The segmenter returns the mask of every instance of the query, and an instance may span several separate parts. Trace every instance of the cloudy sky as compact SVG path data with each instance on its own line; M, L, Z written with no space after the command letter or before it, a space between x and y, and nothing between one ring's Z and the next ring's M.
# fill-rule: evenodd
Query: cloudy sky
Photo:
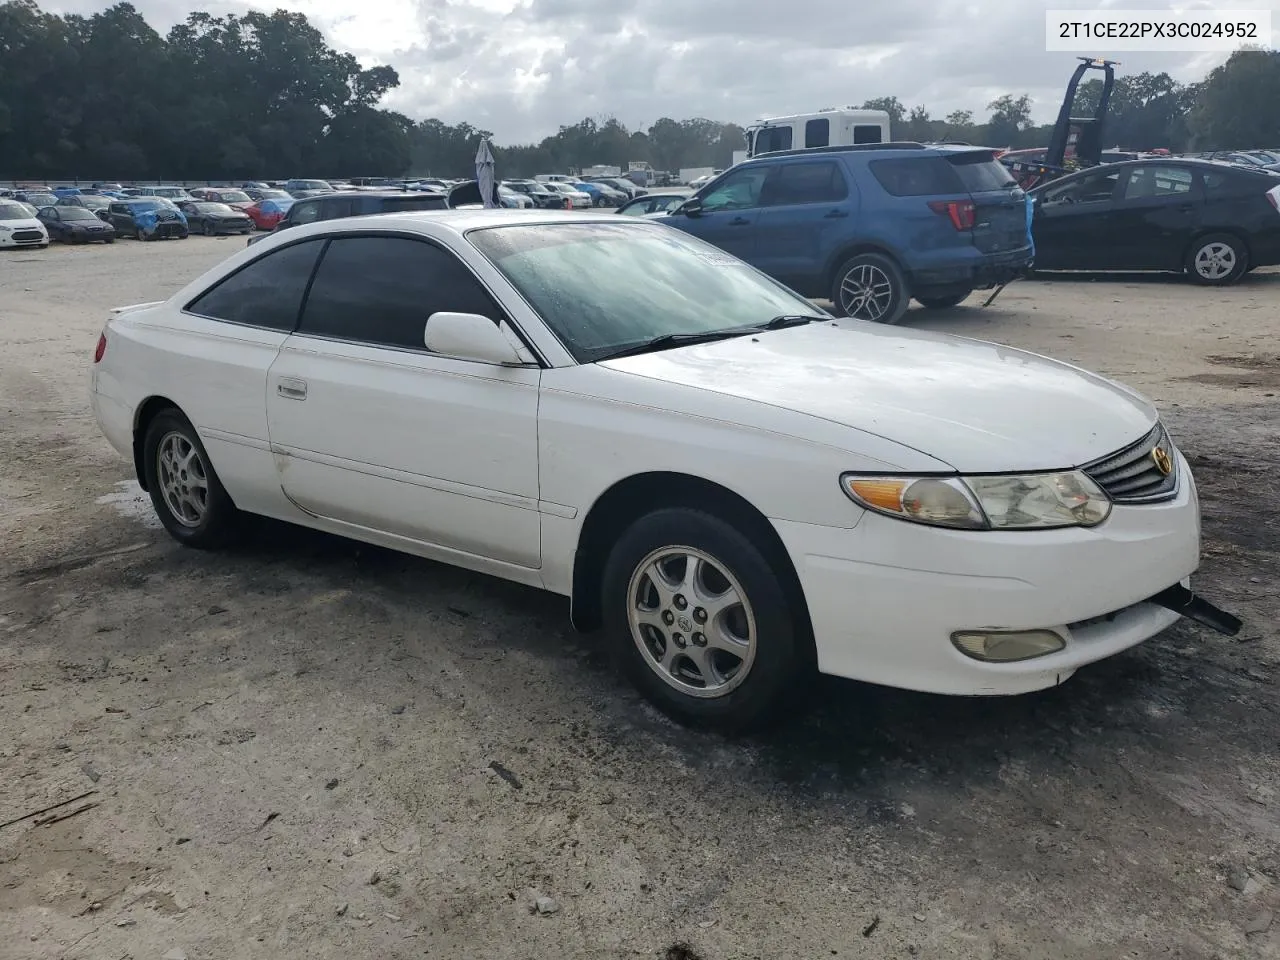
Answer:
M498 143L532 142L584 117L616 116L633 130L664 116L680 119L697 116L746 124L760 117L861 102L872 97L896 95L909 107L924 103L937 118L957 109L971 109L982 119L987 102L1006 92L1031 94L1036 120L1052 120L1075 62L1071 53L1045 53L1045 9L1222 9L1222 4L1196 2L1152 4L1147 0L1081 3L1070 0L738 0L256 0L133 0L135 7L162 33L194 8L216 14L283 7L305 13L335 46L353 53L367 66L384 62L397 68L402 84L384 103L417 119L434 116L450 123L465 121L493 131ZM1166 70L1180 80L1197 80L1226 54L1107 54L1122 62L1121 73ZM51 11L89 13L105 8L106 0L47 0L41 5ZM1280 0L1241 0L1239 8L1271 9L1274 24L1280 27Z

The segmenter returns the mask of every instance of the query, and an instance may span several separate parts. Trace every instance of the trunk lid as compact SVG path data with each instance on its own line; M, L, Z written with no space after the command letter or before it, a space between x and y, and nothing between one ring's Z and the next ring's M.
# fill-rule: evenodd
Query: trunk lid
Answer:
M951 153L946 159L974 204L972 235L973 244L984 253L1010 253L1029 247L1026 195L1008 169L995 158L994 152L987 150L965 150Z

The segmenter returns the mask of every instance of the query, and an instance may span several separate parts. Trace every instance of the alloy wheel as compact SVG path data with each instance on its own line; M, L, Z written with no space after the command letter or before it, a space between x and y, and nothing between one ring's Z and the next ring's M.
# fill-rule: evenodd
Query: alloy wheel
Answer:
M157 477L163 499L175 520L187 527L197 527L203 522L209 506L209 489L208 472L199 451L187 436L177 430L166 434L159 443L156 455Z
M1225 278L1235 270L1237 265L1236 253L1229 244L1219 241L1215 241L1205 245L1197 251L1194 260L1194 267L1198 275L1207 280L1215 281Z
M841 308L847 317L876 322L888 314L893 304L894 294L893 284L889 276L879 267L871 263L861 263L851 268L841 281L839 294Z
M709 554L688 546L669 546L653 551L638 564L629 581L627 609L631 635L646 664L665 682L682 693L699 698L717 698L729 694L746 680L754 660L757 646L756 618L744 589L727 569Z

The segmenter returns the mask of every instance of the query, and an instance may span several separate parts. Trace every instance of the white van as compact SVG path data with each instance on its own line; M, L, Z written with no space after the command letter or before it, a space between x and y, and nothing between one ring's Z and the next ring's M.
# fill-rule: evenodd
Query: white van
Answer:
M763 119L747 128L748 156L771 152L796 149L890 142L890 116L886 111L846 108L830 108L807 114Z

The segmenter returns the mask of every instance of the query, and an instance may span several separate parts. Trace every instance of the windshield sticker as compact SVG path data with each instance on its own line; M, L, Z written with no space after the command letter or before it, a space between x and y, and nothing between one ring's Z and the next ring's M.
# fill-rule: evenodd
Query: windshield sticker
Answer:
M715 266L741 266L743 262L732 256L726 254L714 252L700 252L696 255L704 261Z

